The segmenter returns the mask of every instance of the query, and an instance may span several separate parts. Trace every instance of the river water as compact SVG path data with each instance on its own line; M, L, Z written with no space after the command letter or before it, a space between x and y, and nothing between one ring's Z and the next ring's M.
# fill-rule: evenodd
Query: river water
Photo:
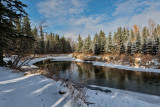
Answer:
M86 63L70 61L57 61L45 60L47 61L36 62L38 63L34 64L42 69L45 69L48 73L50 78L51 77L55 76L64 79L70 79L68 80L76 84L83 85L94 85L113 88L119 89L126 90L143 93L149 94L158 95L160 96L160 73L156 73L133 71L119 69L106 67L98 66L93 66L92 63Z

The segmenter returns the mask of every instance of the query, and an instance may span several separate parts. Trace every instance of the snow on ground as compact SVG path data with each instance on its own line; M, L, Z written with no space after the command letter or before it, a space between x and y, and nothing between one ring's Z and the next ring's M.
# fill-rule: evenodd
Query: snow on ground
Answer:
M93 65L98 66L102 66L114 68L122 69L136 71L140 71L149 72L153 72L160 73L160 69L147 68L139 67L134 67L127 65L123 65L115 64L100 62L95 62L94 60Z
M93 86L91 87L98 87L103 89L107 89L113 91L110 93L106 93L98 91L87 89L86 90L86 94L88 97L88 101L93 103L95 103L88 106L90 107L160 107L160 98L159 96L143 94L135 92L133 92L122 90L110 88L105 87Z
M30 61L27 65L21 67L24 68L39 68L33 65L34 63L48 59L52 59L52 61L71 61L84 62L93 63L93 65L98 66L102 66L114 68L129 70L136 71L151 72L153 72L160 73L160 69L149 68L139 67L135 67L127 65L114 64L102 62L92 61L83 61L79 59L74 58L73 59L72 54L68 55L66 55L58 56L54 57L56 56L48 56L44 58L35 58L35 59ZM7 61L11 58L4 58L5 61ZM98 56L94 56L98 58L100 57Z
M93 65L98 66L102 66L114 68L122 69L136 71L153 72L160 73L160 69L147 68L139 67L134 67L127 65L122 65L107 63L103 62L91 61L81 61L83 60L73 58L72 55L66 55L66 56L52 57L54 59L51 61L73 61L82 62L86 62L93 63Z
M39 74L33 74L26 76L25 77L23 73L11 73L11 71L13 71L8 68L4 68L0 67L0 106L5 107L13 107L11 106L18 107L52 107L60 107L64 106L71 107L76 107L74 101L69 92L63 95L59 95L58 91L62 89L63 91L63 88L60 81L57 82L51 79L45 77ZM160 107L160 96L150 95L133 92L122 90L104 87L99 87L103 89L108 89L112 91L109 93L105 93L97 90L85 89L86 91L87 98L87 102L93 103L95 104L90 104L89 107L120 107L118 106L127 107ZM120 65L108 64L103 62L99 62L93 61L93 65L102 66L112 67L116 68L132 70L140 71L155 72L160 72L160 70L152 69L144 69L131 67ZM24 68L28 66L33 67L33 63L44 60L49 59L53 59L53 61L74 61L85 62L78 59L74 59L70 54L69 56L65 56L51 57L49 56L45 58L37 58L31 61L28 65L24 66ZM94 87L98 87L96 86L91 86Z
M136 71L150 72L153 72L160 73L160 69L149 68L139 67L135 67L127 65L114 64L102 62L94 61L83 61L79 59L70 58L74 60L72 61L86 62L90 62L94 64L92 65L98 66L102 66L114 68L122 69ZM72 56L67 56L70 57ZM99 58L98 55L97 57Z
M25 77L23 73L12 73L10 69L0 67L0 106L3 107L60 107L64 106L69 107L78 107L73 104L74 101L69 92L63 95L58 94L59 90L65 90L67 89L63 89L63 85L62 87L60 81L56 82L53 80L45 77L39 74L33 74L26 76ZM106 93L99 91L87 89L85 89L86 91L87 98L87 102L94 103L89 105L89 107L120 107L118 106L127 107L160 107L160 97L158 96L143 94L121 90L103 87L99 87L103 89L108 89L112 91L111 93ZM94 87L98 87L96 86L91 86ZM85 106L80 106L83 107Z
M6 68L4 68L0 67L0 107L52 107L63 107L61 106L70 107L74 107L74 101L71 96L70 92L66 92L68 93L61 95L60 93L59 95L59 90L63 89L65 87L61 86L61 83L63 83L59 81L57 82L51 79L45 77L39 74L34 74L26 76L25 77L23 73L14 73L10 72L13 70Z

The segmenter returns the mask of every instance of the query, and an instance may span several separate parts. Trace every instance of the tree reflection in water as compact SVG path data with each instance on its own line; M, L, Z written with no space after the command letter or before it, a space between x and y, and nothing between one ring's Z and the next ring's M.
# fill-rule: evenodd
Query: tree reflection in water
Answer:
M94 85L110 87L115 88L122 89L139 92L151 94L160 95L160 74L156 73L141 72L125 70L112 68L106 67L94 66L90 63L73 62L61 61L55 62L48 60L40 62L34 64L40 67L42 69L46 69L44 70L48 71L49 77L51 77L56 74L56 76L63 79L67 79L70 76L69 80L77 84L90 85Z

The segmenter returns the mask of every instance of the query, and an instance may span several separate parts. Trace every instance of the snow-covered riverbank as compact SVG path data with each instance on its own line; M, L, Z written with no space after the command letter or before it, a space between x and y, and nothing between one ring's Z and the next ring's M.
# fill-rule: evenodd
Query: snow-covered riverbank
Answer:
M73 59L72 54L68 55L66 55L58 56L54 57L56 56L48 56L41 58L35 58L35 59L30 61L27 66L23 66L23 68L37 68L37 67L33 65L34 63L48 59L52 59L54 61L71 61L84 62L93 63L93 65L98 66L102 66L114 68L121 69L129 70L134 71L150 72L160 73L160 69L149 68L139 67L135 67L127 65L114 64L102 62L94 61L83 61L79 59L74 58ZM10 59L6 58L3 60L7 60L6 61Z
M150 72L160 73L160 69L149 68L139 67L135 67L127 65L121 65L108 63L95 61L83 61L79 59L73 58L72 55L68 55L64 56L60 56L54 57L49 56L45 58L37 58L31 61L28 65L31 67L33 66L34 68L35 66L32 65L34 64L33 63L47 59L53 59L53 61L71 61L84 62L93 63L93 65L98 66L102 66L114 68L122 69L134 71Z
M19 107L52 107L60 107L64 106L69 107L76 107L70 93L68 91L65 95L61 95L57 92L64 86L61 86L61 82L59 81L57 82L51 79L45 77L39 74L33 74L26 76L25 77L23 73L14 73L10 72L13 70L6 68L4 68L0 67L0 106L3 107L14 107L12 106ZM112 91L111 93L106 93L94 90L86 89L87 101L91 103L94 103L89 105L91 107L107 107L105 106L112 107L119 107L120 104L123 107L159 107L160 105L160 98L159 96L149 95L132 92L115 89L109 88L107 88L108 89ZM85 105L84 103L82 107ZM101 89L107 89L103 88ZM92 86L95 87L97 86Z
M59 81L57 82L51 79L45 77L39 74L33 74L26 76L25 77L23 73L12 73L12 70L7 68L4 68L0 67L0 107L52 107L50 106L55 107L55 106L60 107L64 106L69 107L69 106L72 107L74 106L74 101L71 96L71 95L70 91L63 95L59 94L59 90L63 89L63 86L60 84L63 82Z
M74 101L71 96L69 92L63 95L61 95L57 92L62 88L60 80L57 82L51 79L45 77L39 74L33 74L26 76L25 77L23 73L13 73L11 72L12 70L8 68L4 68L0 67L0 106L9 107L15 106L18 107L39 107L43 106L48 107L52 106L53 107L60 107L65 106L72 107L76 107ZM116 89L104 87L100 87L98 88L104 89L108 89L112 91L109 93L105 93L100 91L88 89L85 88L86 93L88 102L93 103L88 106L93 107L120 107L118 106L127 107L159 107L160 105L160 96L143 94L134 92L127 91ZM78 59L75 59L70 55L66 56L52 57L49 56L45 58L37 58L33 60L26 66L24 67L34 67L33 63L44 60L50 58L54 60L55 61L74 61L85 62ZM98 66L104 66L105 63L100 62L91 62L95 65L99 63ZM97 87L98 86L91 86L93 87ZM85 104L82 105L85 106Z

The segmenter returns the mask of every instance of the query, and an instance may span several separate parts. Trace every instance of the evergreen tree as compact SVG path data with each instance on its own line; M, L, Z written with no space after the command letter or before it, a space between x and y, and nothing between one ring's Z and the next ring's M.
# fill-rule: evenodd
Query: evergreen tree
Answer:
M123 43L123 40L122 29L123 28L119 27L117 33L117 38L118 44L120 47Z
M99 40L100 44L99 43L100 46L100 53L104 53L106 48L106 40L105 33L101 30L99 34L99 38L100 42Z
M108 48L107 52L111 53L112 51L113 46L112 45L112 36L110 31L108 38L108 46L107 50Z
M40 38L41 36L40 45L40 50L41 54L44 54L45 52L45 47L44 36L43 32L42 25L40 25Z
M122 42L120 49L120 54L124 54L125 52L125 46Z
M83 41L79 33L78 39L77 50L75 51L80 52L84 51L83 50Z
M31 27L28 16L24 16L26 17L23 17L23 19L22 32L23 32L25 36L32 36Z
M159 39L158 37L157 37L154 42L155 42L153 45L152 54L155 55L158 53L159 49L159 44L160 46Z
M135 44L133 42L131 45L131 55L134 55L135 53Z
M136 39L135 46L135 51L136 53L140 53L141 51L141 39L139 31L137 31Z
M21 24L21 18L17 18L15 19L16 29L17 31L21 32L22 29Z
M3 54L4 50L9 52L11 50L7 48L11 48L7 46L8 40L9 40L13 39L12 40L18 36L24 36L22 35L15 29L14 30L15 26L13 23L14 18L15 19L19 19L19 18L27 13L24 11L24 7L28 7L20 1L18 0L1 0L0 3L0 30L1 28L0 33L0 65L1 67L4 63L3 62Z
M96 33L94 37L93 44L93 48L92 49L94 50L91 50L95 53L93 54L100 54L100 48L101 44L100 46L101 42L98 34Z
M50 48L51 46L50 50L52 54L53 53L55 52L55 47L54 49L55 45L55 41L54 43L55 38L54 33L50 33L50 38L51 42L50 40L51 45Z
M127 43L128 39L130 42L130 36L129 29L127 28L125 40Z
M48 38L46 46L46 53L50 53L50 40Z
M38 30L36 26L35 27L32 31L32 33L35 39L38 40L39 39Z
M153 44L151 40L149 40L147 47L147 52L148 54L152 54L153 52Z
M38 34L38 30L36 26L35 27L32 31L32 33L36 41L34 44L34 52L36 53L40 53L40 39Z
M148 28L144 27L142 33L142 38L144 41L147 37L147 29Z
M89 34L88 37L85 39L83 47L83 52L87 53L85 52L91 52L91 38Z
M142 50L142 52L143 54L147 54L147 46L148 48L147 43L145 38L143 41Z
M127 47L127 53L130 54L132 53L132 43L130 42L128 42Z

